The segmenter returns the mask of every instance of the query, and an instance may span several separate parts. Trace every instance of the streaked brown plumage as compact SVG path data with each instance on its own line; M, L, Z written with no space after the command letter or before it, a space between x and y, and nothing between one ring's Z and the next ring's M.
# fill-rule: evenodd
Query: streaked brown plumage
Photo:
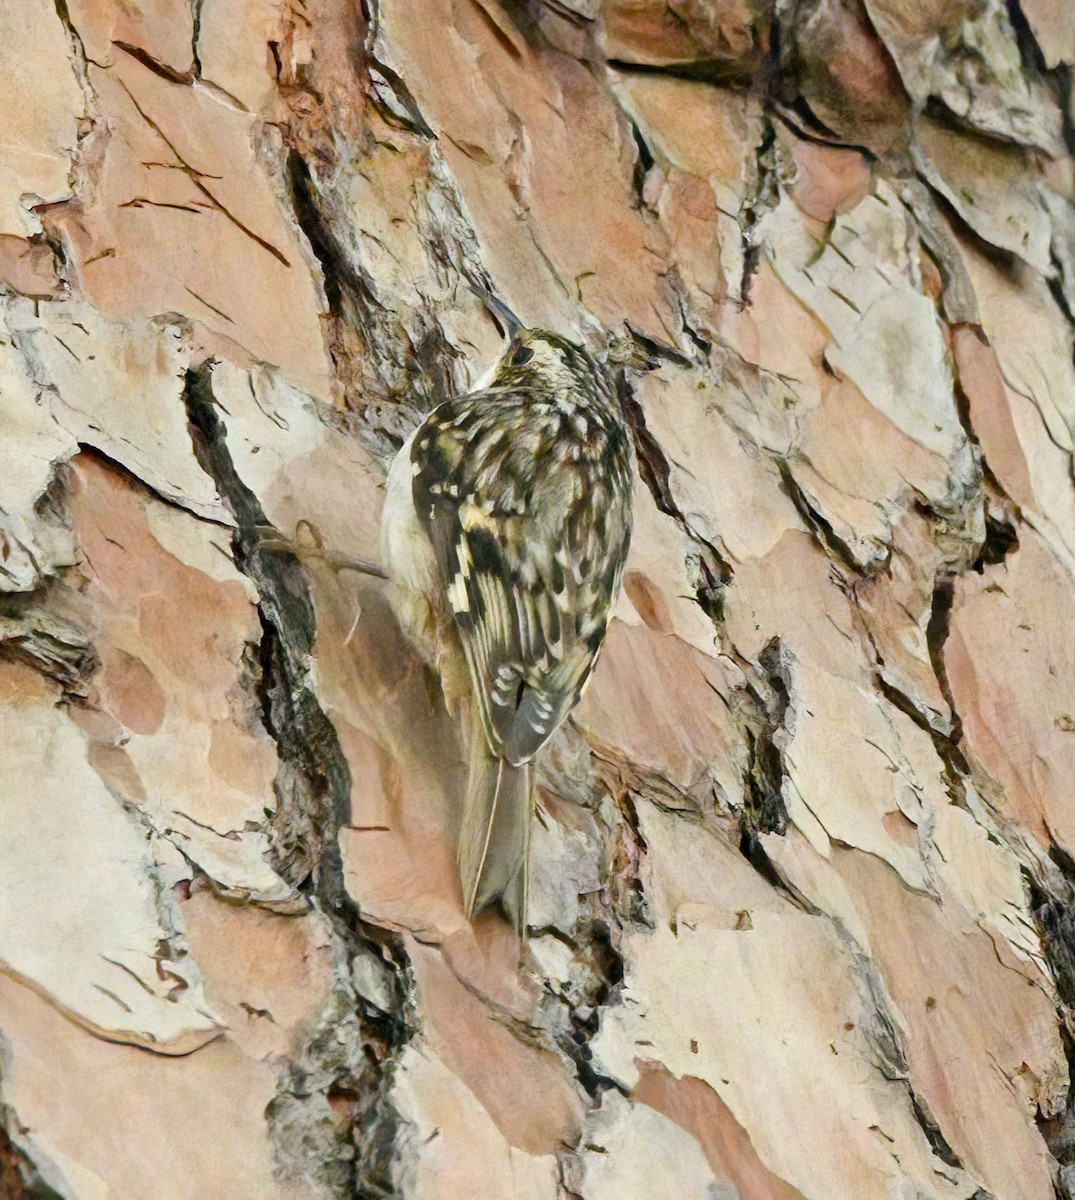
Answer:
M531 762L577 702L596 662L623 572L631 530L632 450L607 373L583 350L555 334L531 329L517 333L496 368L489 387L446 401L430 413L402 449L390 472L384 526L385 556L412 635L440 667L449 701L461 707L470 754L468 785L460 824L459 860L467 916L500 899L519 927L525 923L525 867L532 803Z

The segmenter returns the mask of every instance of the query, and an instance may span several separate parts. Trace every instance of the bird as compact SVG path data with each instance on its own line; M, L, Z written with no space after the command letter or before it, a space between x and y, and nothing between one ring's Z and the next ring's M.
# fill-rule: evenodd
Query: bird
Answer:
M482 386L434 406L408 438L389 467L382 527L382 555L403 626L422 656L437 668L449 712L458 713L467 763L465 790L459 816L457 856L466 919L498 903L521 934L526 927L528 849L534 802L534 758L580 700L598 659L622 581L631 536L634 451L609 370L579 344L549 330L523 327L514 317L510 339Z

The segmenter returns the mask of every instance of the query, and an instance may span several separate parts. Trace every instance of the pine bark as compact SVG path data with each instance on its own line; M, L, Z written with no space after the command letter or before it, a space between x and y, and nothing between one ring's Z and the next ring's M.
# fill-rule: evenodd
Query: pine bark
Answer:
M0 1114L0 1196L7 1200L340 1200L344 1197L519 1200L1041 1200L1075 1196L1075 1119L1069 1073L1075 999L1075 364L1075 21L1054 0L0 0ZM460 740L435 676L402 637L385 583L347 565L376 558L386 465L424 411L479 379L503 344L480 293L495 294L527 323L633 352L622 399L638 453L634 536L625 585L591 689L540 762L526 943L497 911L464 920L453 844L464 783Z

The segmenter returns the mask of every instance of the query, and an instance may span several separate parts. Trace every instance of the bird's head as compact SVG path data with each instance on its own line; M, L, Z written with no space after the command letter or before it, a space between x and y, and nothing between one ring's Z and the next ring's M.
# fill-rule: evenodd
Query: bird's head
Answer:
M608 391L608 383L605 373L592 356L583 348L558 334L546 330L521 328L515 331L498 364L496 372L497 383L515 387L539 386L544 390L560 390L593 395L595 391Z

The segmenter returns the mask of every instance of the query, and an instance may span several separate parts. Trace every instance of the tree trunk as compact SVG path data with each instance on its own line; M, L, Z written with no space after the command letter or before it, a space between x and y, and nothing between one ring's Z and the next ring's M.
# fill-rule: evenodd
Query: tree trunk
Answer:
M303 1200L395 1196L425 1200L1044 1200L1075 1195L1075 1111L1068 1098L1075 987L1075 621L1073 85L1075 21L1055 0L0 0L0 412L0 1194L7 1200ZM633 544L623 593L589 692L540 760L526 942L496 910L464 920L454 851L464 774L458 731L434 675L402 637L385 583L348 565L377 559L382 483L392 455L426 409L476 382L503 345L480 294L497 296L529 324L634 354L623 397L638 456Z

